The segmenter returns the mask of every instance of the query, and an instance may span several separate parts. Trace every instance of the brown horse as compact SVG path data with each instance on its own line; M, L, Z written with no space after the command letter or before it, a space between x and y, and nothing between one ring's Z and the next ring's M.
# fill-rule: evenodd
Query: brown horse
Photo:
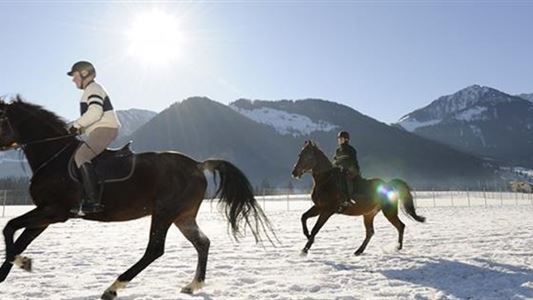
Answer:
M331 216L336 213L339 205L345 197L342 191L341 186L344 174L338 168L334 168L325 154L311 141L306 141L292 172L294 178L299 178L306 172L311 171L314 183L311 197L314 205L302 215L301 220L304 234L308 240L301 254L307 254L313 243L316 235ZM355 255L362 254L374 233L373 222L375 216L381 209L386 217L397 229L399 234L397 250L401 249L403 245L403 234L405 226L398 217L398 202L402 202L404 208L408 215L420 222L424 222L425 218L416 214L412 196L408 185L400 179L395 179L387 183L380 179L374 179L368 180L362 179L360 183L360 192L354 204L350 205L342 210L341 214L353 216L363 215L366 232L366 236L361 246L355 251ZM310 234L307 227L307 219L319 215L318 219Z
M219 187L216 193L230 225L234 238L241 234L243 226L248 225L257 241L265 234L269 241L270 224L254 197L252 187L244 174L231 163L221 160L196 161L182 154L174 152L136 154L135 170L129 179L120 182L106 183L102 194L103 212L84 216L86 220L109 222L130 220L152 215L148 246L143 257L119 277L102 295L102 299L109 300L117 297L117 290L122 288L150 264L164 253L166 235L170 226L174 224L193 245L198 253L198 263L193 281L181 290L186 293L192 293L204 284L210 241L201 231L195 220L206 190L207 182L203 170L218 172L220 179ZM69 160L82 142L74 136L68 135L65 122L52 113L39 106L25 102L17 98L9 104L0 99L0 150L12 149L17 145L23 149L33 173L30 188L30 193L36 208L23 215L10 220L3 230L5 241L6 259L0 268L0 283L5 280L14 264L28 271L31 271L31 260L20 255L50 224L66 221L77 216L69 211L80 202L81 186L68 175ZM14 242L14 233L20 229L24 230Z

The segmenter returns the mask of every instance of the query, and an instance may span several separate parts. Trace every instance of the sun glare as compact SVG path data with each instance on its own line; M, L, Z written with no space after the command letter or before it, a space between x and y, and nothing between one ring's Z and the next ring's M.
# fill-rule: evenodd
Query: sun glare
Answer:
M183 38L182 34L179 29L179 25L178 20L173 16L163 11L155 10L140 15L135 19L127 33L130 44L129 45L128 53L142 62L151 65L160 65L170 63L174 61L178 58L182 44Z

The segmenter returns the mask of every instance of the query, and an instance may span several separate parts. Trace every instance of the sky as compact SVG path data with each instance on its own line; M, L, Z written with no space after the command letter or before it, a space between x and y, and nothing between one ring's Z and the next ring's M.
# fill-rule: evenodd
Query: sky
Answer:
M533 0L487 1L180 1L149 2L145 1L0 1L0 95L10 96L20 94L29 101L40 104L69 120L79 117L79 101L81 93L65 74L76 60L92 61L98 70L97 80L108 90L115 109L141 108L159 112L175 102L193 96L204 96L226 104L241 98L267 100L320 98L348 105L360 112L385 123L396 122L404 115L427 104L441 96L450 94L473 84L489 86L511 94L533 93Z

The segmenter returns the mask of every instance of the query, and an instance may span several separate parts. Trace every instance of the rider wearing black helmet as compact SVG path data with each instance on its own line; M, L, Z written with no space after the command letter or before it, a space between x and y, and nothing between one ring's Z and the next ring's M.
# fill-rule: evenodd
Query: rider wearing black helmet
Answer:
M120 124L111 104L107 91L100 84L95 81L96 73L95 67L89 61L78 61L71 68L67 75L71 77L77 88L84 91L83 92L80 102L81 117L74 121L69 129L69 133L76 134L85 133L88 137L86 141L77 149L74 158L76 164L80 171L84 191L83 202L81 206L81 211L77 214L101 212L102 208L98 191L98 187L96 175L91 160L106 149L117 136Z
M346 175L347 179L347 190L348 198L343 202L339 208L341 210L349 205L350 201L355 195L357 191L357 182L361 177L360 170L357 158L357 153L356 149L349 144L350 138L348 131L340 131L337 136L339 146L336 150L336 153L334 157L334 165L340 167Z

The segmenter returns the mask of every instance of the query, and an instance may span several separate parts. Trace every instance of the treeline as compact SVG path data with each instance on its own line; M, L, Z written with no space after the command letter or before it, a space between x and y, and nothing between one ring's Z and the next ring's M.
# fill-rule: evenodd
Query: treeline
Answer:
M18 205L31 204L32 202L29 193L28 188L31 180L27 177L7 177L5 178L0 178L0 204L11 205Z

